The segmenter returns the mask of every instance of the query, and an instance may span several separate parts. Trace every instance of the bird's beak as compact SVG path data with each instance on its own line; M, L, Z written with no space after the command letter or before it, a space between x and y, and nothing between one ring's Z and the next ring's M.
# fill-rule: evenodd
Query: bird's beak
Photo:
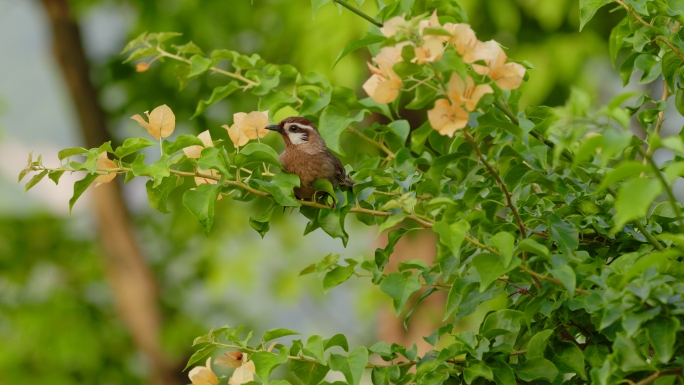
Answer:
M265 127L268 130L272 131L281 132L281 129L279 125L269 125Z

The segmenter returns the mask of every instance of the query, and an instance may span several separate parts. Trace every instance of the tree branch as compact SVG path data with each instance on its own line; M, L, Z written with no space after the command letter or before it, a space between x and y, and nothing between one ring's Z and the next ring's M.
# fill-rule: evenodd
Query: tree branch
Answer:
M149 380L150 384L179 384L175 377L176 371L163 353L158 338L161 321L161 315L158 309L157 285L153 274L145 262L132 231L132 225L118 184L112 183L94 190L94 202L100 237L103 244L107 278L111 287L118 311L131 334L136 345L151 362L152 369ZM81 132L88 147L97 147L110 140L107 127L105 114L98 102L98 93L91 79L90 67L82 44L80 28L73 17L67 0L41 0L52 30L54 56L61 72L79 120Z

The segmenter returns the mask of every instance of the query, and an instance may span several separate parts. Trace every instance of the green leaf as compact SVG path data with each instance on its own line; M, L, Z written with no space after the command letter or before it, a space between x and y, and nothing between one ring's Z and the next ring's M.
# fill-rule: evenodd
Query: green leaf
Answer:
M328 366L322 365L315 363L304 361L290 360L288 368L304 385L318 385L325 377L330 369Z
M553 329L548 329L539 332L532 336L528 342L527 347L527 351L526 356L528 359L538 357L544 357L544 353L546 349L548 342L554 331Z
M277 204L273 201L267 209L260 217L256 218L250 217L249 222L250 226L258 232L261 236L263 238L270 228L269 222L271 218L272 214Z
M59 151L58 154L58 158L60 161L66 158L76 155L84 154L88 152L88 150L84 148L76 147L78 148L67 148Z
M501 361L494 361L487 364L492 370L494 376L494 380L497 385L516 385L515 376L513 371L510 366L506 363Z
M522 261L518 258L514 258L507 268L504 264L502 257L488 253L481 253L474 257L471 263L480 277L480 293L484 292L489 286L489 285L507 272L518 266Z
M193 353L193 354L188 361L183 371L187 370L190 366L204 358L213 352L213 351L216 347L216 345L208 345Z
M119 54L123 54L128 51L141 44L145 41L147 36L147 32L144 32L138 36L134 39L129 41L124 48Z
M331 369L337 371L342 372L349 385L359 385L361 380L362 375L368 362L368 350L364 347L359 347L347 356L332 354L330 356L330 362L329 364Z
M508 309L502 309L489 314L484 321L481 328L482 332L481 333L485 338L490 339L496 338L497 336L512 333L518 333L520 330L520 320L524 318L524 313L520 311Z
M387 277L383 279L379 286L381 291L385 293L393 299L394 306L397 317L401 312L403 307L410 296L415 292L419 290L422 286L419 280L419 274L412 275L409 273L398 273L390 273Z
M563 220L556 214L551 214L549 217L549 229L551 237L557 244L560 250L565 254L569 256L575 255L575 251L579 245L579 231Z
M171 213L167 209L166 204L170 193L177 187L183 184L184 180L176 175L171 176L163 179L162 183L155 187L153 181L149 180L146 184L146 188L149 202L151 207L165 214Z
M552 362L542 357L535 357L525 361L516 371L517 376L524 381L531 381L539 379L545 379L551 382L558 376L559 372L558 370Z
M329 0L311 0L312 8L312 19L315 19L316 14L320 8L329 2L331 1Z
M681 88L677 90L675 98L675 106L680 115L684 115L684 89Z
M182 200L184 206L199 220L205 231L205 234L208 234L213 224L215 202L220 192L221 188L221 184L202 184L193 190L187 190L184 194Z
M317 220L319 225L326 233L332 237L341 239L344 247L348 244L349 237L344 228L344 222L346 215L353 206L344 206L341 210L323 209L320 210Z
M255 163L266 163L275 165L279 167L283 167L278 160L278 155L273 148L263 143L254 142L248 144L240 150L240 153L235 156L234 162L237 167L242 167L245 165Z
M38 183L48 174L48 170L45 170L33 176L31 180L25 185L24 189L24 193L28 191L34 186Z
M151 33L146 37L150 40L154 40L158 43L162 43L165 41L175 37L182 36L182 33L174 32L160 32L156 33Z
M295 335L300 335L300 333L284 328L275 328L277 329L272 329L264 333L263 340L264 342L268 342L275 339L286 336Z
M551 348L551 353L552 355L551 360L561 373L576 373L582 378L586 380L584 357L582 350L578 346L571 342L563 342Z
M64 173L66 171L60 170L62 171L54 171L49 173L48 176L57 186L60 178Z
M165 154L158 160L154 163L148 166L144 164L145 154L139 154L131 165L131 167L135 176L149 176L154 180L153 187L158 187L162 182L162 180L170 175L170 170L167 162L170 155Z
M611 171L603 178L601 183L599 187L599 191L618 182L633 176L638 175L642 173L650 171L650 168L646 165L639 161L626 161L621 163L616 168Z
M660 76L662 71L662 61L656 55L648 54L642 54L636 58L634 64L634 68L644 71L639 81L639 84L645 84L650 83Z
M84 178L74 183L74 192L72 197L69 201L70 212L78 199L83 193L95 180L99 175L97 174L87 174Z
M466 220L461 220L454 223L448 224L445 222L438 222L433 226L432 230L438 234L440 243L448 248L453 254L458 262L460 259L460 253L461 245L465 238L467 231L470 230L470 225ZM435 258L435 262L440 262L441 258L439 256Z
M202 50L195 44L191 41L183 45L177 46L179 45L172 45L172 47L176 49L178 54L180 55L187 54L197 54L202 55L204 54Z
M337 63L348 54L364 47L384 41L386 38L381 35L377 35L369 34L363 38L359 39L355 39L348 42L342 51L340 52L333 65L333 69ZM312 1L318 1L314 0Z
M351 277L353 273L353 269L349 266L337 266L336 268L326 274L322 282L323 286L324 292L326 292L330 289L346 281Z
M674 351L674 345L677 340L676 335L680 325L679 320L675 317L663 317L661 316L646 323L644 326L648 333L649 340L659 362L663 364L669 362L673 355Z
M339 202L331 182L326 179L316 179L312 182L312 186L316 192L324 192L328 194L332 198L335 203Z
M131 61L148 57L153 56L157 56L158 54L156 47L139 47L130 53L128 57L123 63L127 63Z
M602 7L610 3L612 0L580 0L580 32L586 24L586 23L590 21L598 10Z
M494 375L491 369L484 362L480 361L475 361L470 363L463 371L464 380L467 384L471 384L475 379L480 378L484 378L488 380L493 381L494 379Z
M300 183L298 176L293 174L279 173L273 177L271 181L267 181L256 179L251 179L249 184L256 184L263 190L271 194L277 203L282 206L300 206L301 204L295 199L293 189L295 187L299 187Z
M323 341L324 345L325 345L324 349L327 350L331 348L332 347L337 346L341 347L344 351L348 351L348 344L346 336L343 334L337 334L332 337Z
M628 181L619 188L617 197L615 207L617 213L614 218L615 224L612 231L615 232L619 230L629 221L640 218L645 217L651 205L662 191L662 185L654 178L638 178Z
M271 372L278 366L287 362L289 350L285 347L281 347L279 352L277 355L266 351L261 351L254 353L249 356L250 360L254 362L256 374L264 385L268 385Z
M626 86L629 82L632 73L634 69L635 59L641 54L637 52L634 52L621 64L619 72L623 82L623 86Z
M407 139L410 132L410 126L407 120L397 120L388 124L389 129L400 138L402 143L406 142Z
M205 100L201 100L198 104L195 112L190 118L193 119L201 114L209 107L221 100L225 98L240 88L240 84L236 81L232 81L224 86L214 88L211 95L209 99Z
M190 73L186 76L189 78L200 75L207 71L212 64L212 60L200 55L194 55L189 59L191 63L191 68Z
M346 155L340 146L340 137L347 127L353 123L362 121L365 115L370 112L367 110L362 110L352 117L349 117L349 113L344 112L334 105L329 105L323 109L320 119L319 130L322 137L325 141L328 148L332 151L341 155Z
M211 169L219 171L223 175L227 176L230 175L229 166L229 162L227 154L221 149L214 147L207 147L202 150L200 158L197 161L198 166L202 169L205 170Z
M193 135L187 134L183 135L180 135L175 141L171 142L165 140L162 145L163 152L169 156L187 147L195 145L204 146L204 143L200 139Z
M490 239L492 243L501 254L502 262L504 267L508 267L513 257L515 249L515 237L511 234L507 232L499 232Z
M551 255L547 247L541 244L530 238L527 238L518 243L516 250L516 253L523 252L523 251L530 252L547 258Z
M312 335L308 340L302 351L305 355L314 359L320 364L325 365L327 362L324 355L324 346L322 337L319 335Z
M141 138L129 138L124 141L123 145L117 148L114 153L118 158L122 158L128 155L138 151L144 148L156 145L158 144L147 139Z
M400 368L395 365L391 366L384 366L386 367L378 366L374 367L371 373L371 379L373 385L390 385L393 378L399 378L401 375Z
M554 276L561 281L568 292L570 298L574 297L576 285L576 278L575 271L571 267L567 265L563 265L550 271L552 274Z

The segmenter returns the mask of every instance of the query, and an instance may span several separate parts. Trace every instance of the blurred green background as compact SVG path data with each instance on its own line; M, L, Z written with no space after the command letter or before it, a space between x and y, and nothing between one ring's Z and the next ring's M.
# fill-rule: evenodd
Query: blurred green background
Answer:
M49 0L0 0L0 384L127 384L160 383L116 306L98 228L107 225L97 220L91 191L83 197L69 216L68 203L76 177L63 177L58 187L46 180L25 195L15 180L30 150L43 155L46 165L55 164L58 149L85 145L65 80L52 55L53 38L45 7ZM297 277L299 271L332 251L348 257L371 256L375 245L374 231L359 227L351 217L347 222L351 240L346 249L319 230L303 238L305 219L287 212L277 213L264 240L248 226L248 217L261 215L266 201L242 203L225 199L217 204L216 223L209 236L204 235L198 222L180 205L181 190L173 193L170 204L172 213L166 216L148 207L143 180L121 186L131 216L129 225L156 289L157 307L149 310L160 316L159 341L171 377L179 384L189 382L181 370L189 356L191 340L214 326L244 324L258 334L273 327L288 327L307 335L346 333L352 346L375 343L382 325L380 314L391 302L367 281L354 280L325 294L316 276ZM178 120L176 135L210 130L214 139L228 139L221 125L231 123L233 112L255 110L257 101L252 96L236 94L208 109L203 116L189 121L198 100L208 98L212 87L226 83L226 78L207 76L180 91L171 65L155 63L147 73L139 73L118 54L128 40L145 31L182 31L176 45L192 40L207 52L220 47L260 55L269 62L293 64L303 73L314 69L328 76L333 84L352 87L362 96L361 85L369 74L364 62L371 59L361 50L345 58L332 70L334 59L350 39L363 37L369 23L328 4L312 19L309 0L65 0L78 23L91 67L88 77L96 87L115 143L145 133L128 117L164 103L172 107ZM621 90L620 82L607 57L607 40L610 30L623 15L603 9L582 32L578 32L578 1L572 0L459 0L480 40L496 39L508 48L513 60L527 60L536 65L523 89L522 104L563 105L573 85L586 91L600 104ZM361 8L374 15L378 3L367 0ZM282 143L269 137L266 141L280 151ZM350 149L352 136L342 146Z

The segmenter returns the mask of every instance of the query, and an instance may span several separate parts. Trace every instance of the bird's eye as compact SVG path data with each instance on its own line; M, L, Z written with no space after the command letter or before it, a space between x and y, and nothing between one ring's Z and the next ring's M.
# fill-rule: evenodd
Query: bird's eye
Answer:
M293 132L297 131L299 127L297 125L294 125L290 126L289 130L292 132Z

